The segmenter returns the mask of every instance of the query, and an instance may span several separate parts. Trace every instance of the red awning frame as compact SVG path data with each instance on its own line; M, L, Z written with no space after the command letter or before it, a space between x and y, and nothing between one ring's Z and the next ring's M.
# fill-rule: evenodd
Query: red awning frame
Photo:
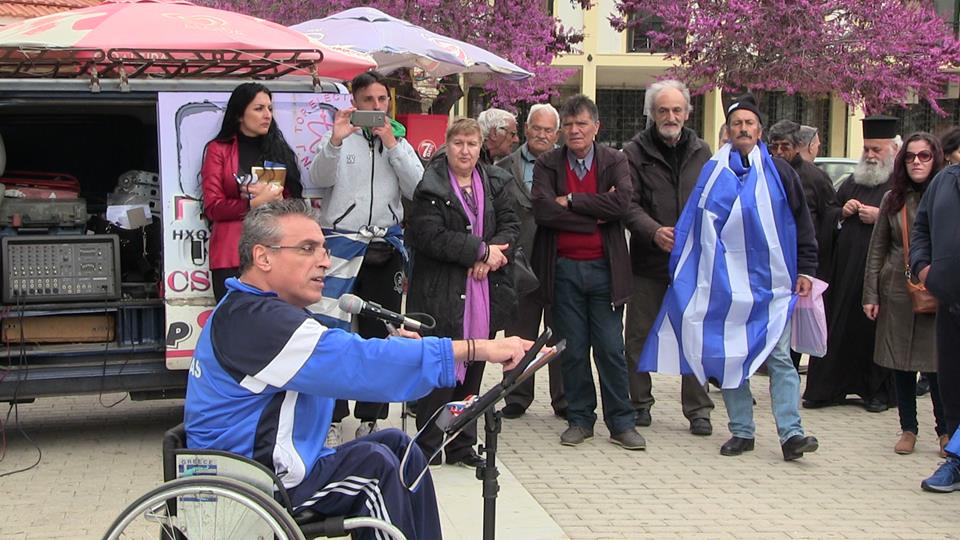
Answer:
M104 51L93 48L48 48L0 47L0 78L118 78L124 80L134 78L189 79L249 78L269 80L278 78L293 72L316 73L316 65L323 60L323 52L319 50L179 50L117 48Z

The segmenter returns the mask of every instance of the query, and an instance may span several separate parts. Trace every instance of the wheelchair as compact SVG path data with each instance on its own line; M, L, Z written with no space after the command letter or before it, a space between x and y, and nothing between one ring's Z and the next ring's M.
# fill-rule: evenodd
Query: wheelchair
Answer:
M128 506L113 523L103 538L107 540L130 538L155 538L159 531L161 540L293 539L297 540L346 536L356 529L373 528L383 533L377 537L407 540L399 529L386 521L369 517L322 516L311 508L295 512L281 481L273 472L261 464L240 455L222 451L186 449L185 425L181 424L165 432L163 443L163 470L165 483L145 494Z

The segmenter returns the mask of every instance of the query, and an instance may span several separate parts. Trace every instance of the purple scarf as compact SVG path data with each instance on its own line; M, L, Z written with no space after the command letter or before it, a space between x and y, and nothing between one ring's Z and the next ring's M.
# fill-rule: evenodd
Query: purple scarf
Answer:
M488 339L490 331L490 305L488 281L486 277L482 280L477 280L467 275L465 293L465 303L463 319L463 339ZM474 208L466 202L466 198L452 170L448 169L449 176L452 188L466 215L473 235L479 238L483 239L483 220L485 199L482 181L477 168L473 170L471 187L475 204ZM466 372L466 364L456 362L456 376L459 383L464 380Z

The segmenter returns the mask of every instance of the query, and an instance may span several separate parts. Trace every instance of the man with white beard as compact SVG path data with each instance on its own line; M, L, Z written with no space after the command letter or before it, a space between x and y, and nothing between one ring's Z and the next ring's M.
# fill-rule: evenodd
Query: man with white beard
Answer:
M663 80L652 84L646 91L644 107L648 126L623 147L629 163L634 190L630 214L625 223L630 232L630 252L634 289L626 312L625 337L631 402L637 412L636 426L651 426L651 408L655 402L652 392L652 380L649 373L637 371L637 363L648 335L656 319L670 281L668 270L669 257L674 244L674 227L698 179L700 172L711 156L708 145L685 125L691 111L689 89L677 80ZM714 404L703 387L691 373L683 377L681 388L682 410L694 435L707 436L713 432L710 417Z
M888 189L895 156L899 148L899 138L896 134L897 119L890 117L868 117L863 120L864 147L862 156L852 176L842 184L837 193L839 208L832 209L822 222L833 229L833 261L827 274L830 287L826 294L826 312L828 320L828 352L822 359L811 358L803 404L804 408L816 408L844 403L848 394L860 395L868 412L883 412L894 400L890 371L873 363L875 324L862 313L861 298L867 252L874 224L877 218L882 197Z

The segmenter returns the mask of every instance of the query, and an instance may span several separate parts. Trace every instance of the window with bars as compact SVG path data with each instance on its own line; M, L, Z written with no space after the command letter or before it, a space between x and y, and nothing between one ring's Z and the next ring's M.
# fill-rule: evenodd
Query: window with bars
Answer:
M663 27L663 19L657 16L649 16L642 19L639 25L628 29L627 40L627 52L633 53L638 52L656 53L657 52L665 52L673 47L656 47L651 39L647 35L648 32L655 31L662 31ZM634 14L630 19L637 20Z
M939 135L951 128L960 125L960 99L943 99L938 102L940 106L948 115L942 117L925 101L903 107L897 107L887 112L892 116L896 116L900 120L899 124L900 128L898 132L904 138L917 131L925 131L935 135Z
M830 126L830 102L828 98L810 98L795 94L789 95L783 91L772 91L763 93L760 110L764 114L768 126L772 125L781 120L787 119L803 125L809 125L817 128L821 144L819 155L826 156L829 148Z
M641 89L597 89L597 103L600 116L601 128L597 138L598 142L620 148L640 131L646 127L646 118L643 113L645 90ZM704 115L703 110L704 100L703 96L691 96L693 110L685 126L695 131L699 136L703 137Z

